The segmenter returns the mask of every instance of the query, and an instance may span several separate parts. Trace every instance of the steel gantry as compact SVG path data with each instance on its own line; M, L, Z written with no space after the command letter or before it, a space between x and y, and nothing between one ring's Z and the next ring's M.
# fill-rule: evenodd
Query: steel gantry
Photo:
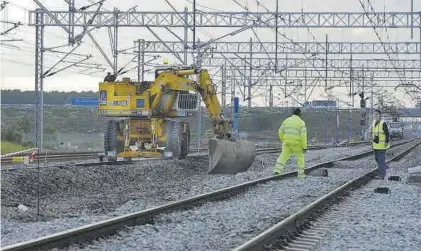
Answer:
M326 90L330 90L333 88L345 88L349 89L349 93L353 93L356 90L361 90L361 87L395 87L400 85L407 88L416 87L421 83L421 74L419 70L407 72L401 71L397 73L392 70L387 70L383 71L362 69L351 72L349 75L347 71L328 71L328 76L321 74L319 70L311 69L289 68L279 74L275 74L273 69L254 69L250 72L249 67L223 66L226 72L221 81L226 81L235 86L239 90L243 97L244 101L249 100L250 94L248 91L250 82L252 88L263 87L276 87L276 89L281 89L285 92L292 88L293 92L297 92L296 87L306 88L325 87ZM227 88L220 88L221 97L226 96ZM406 74L404 84L398 74ZM216 65L208 65L211 67L216 67ZM328 86L325 86L325 82L328 82Z
M268 54L272 55L276 54L301 54L305 53L312 54L323 54L327 53L332 54L377 54L384 55L384 50L381 42L328 42L327 48L325 43L311 42L258 42L254 41L252 44L252 50L253 54ZM225 42L216 41L209 45L210 51L213 53L221 53L250 54L250 42L233 41ZM185 49L185 44L181 41L144 41L148 46L145 50L146 53L167 53L170 51L174 53L184 53ZM392 54L414 54L418 55L421 53L420 46L420 42L390 42L385 44L386 48ZM189 48L193 48L193 43L189 42L186 45Z
M106 27L113 27L116 25L120 27L185 27L185 26L198 28L199 27L219 27L242 28L248 26L266 28L270 27L289 28L372 28L372 19L377 28L406 28L421 27L421 13L407 12L387 12L379 14L369 14L367 15L363 12L279 12L278 14L265 12L214 12L198 11L194 12L185 10L184 12L166 11L159 12L141 11L118 13L117 19L114 19L116 12L108 11L101 11L71 12L67 11L49 11L50 15L45 15L43 21L46 26L69 26L69 20L73 20L73 26L88 27L93 27L97 26ZM29 12L29 25L36 25L35 20L36 11ZM93 22L87 22L92 19L93 17Z
M411 81L421 81L421 74L420 70L415 70L399 71L397 72L393 70L378 70L372 69L362 70L354 70L350 76L349 71L345 71L333 70L329 71L327 76L323 74L321 77L320 73L324 69L313 69L297 68L291 67L281 73L274 73L273 68L265 69L252 69L251 74L252 77L260 77L266 79L274 78L275 79L282 79L287 78L290 80L297 80L304 79L305 76L309 79L319 78L338 79L347 79L351 78L355 79L360 78L369 78L375 81L399 81L399 76L400 74L404 76L406 80ZM243 74L248 78L250 73L249 67L227 67L230 68L237 69L240 75ZM216 65L205 65L208 66L218 66Z
M373 58L368 58L364 59L328 59L328 69L330 66L333 70L337 68L347 69L351 68L354 69L394 69L392 62L395 64L397 69L416 70L421 68L421 61L417 59L407 59L393 60ZM313 58L310 60L306 60L305 58L293 57L294 58L285 57L283 58L278 58L279 69L281 70L291 66L303 68L325 68L326 66L325 59L319 58ZM245 64L250 65L248 58L234 57L223 57L219 56L217 57L206 57L202 58L202 64L207 65L224 65L227 59L234 65L240 66ZM264 68L275 64L274 59L259 57L254 57L251 63L253 67L257 67Z
M134 48L138 64L137 69L138 80L143 80L145 63L144 53L171 53L184 65L189 65L187 56L188 52L193 54L193 65L219 64L219 67L231 64L247 67L248 104L251 105L251 89L253 85L256 71L255 67L270 67L273 60L269 56L275 54L275 70L279 73L279 69L292 63L296 60L306 61L306 66L311 61L312 72L333 82L341 80L344 76L337 76L328 72L329 63L339 68L354 67L362 67L376 68L365 65L369 60L359 65L357 59L352 61L351 65L329 58L326 65L320 59L314 58L312 54L348 54L381 54L381 48L389 50L391 54L421 54L420 43L377 43L329 42L325 48L324 43L302 42L284 42L278 41L278 28L372 28L373 24L378 28L412 28L421 27L421 13L409 12L386 12L379 15L374 13L358 12L337 13L333 12L209 12L197 10L195 5L192 12L186 8L182 11L178 11L167 1L174 11L151 12L147 11L135 11L133 7L127 11L121 11L115 8L114 11L101 11L103 0L97 3L98 7L96 11L77 9L73 0L66 1L69 5L68 10L50 11L37 0L33 0L41 8L29 13L29 25L36 27L36 44L35 57L36 61L35 78L36 105L35 134L36 145L42 148L43 126L42 98L44 73L43 66L44 40L44 28L49 27L61 27L68 35L68 44L79 46L85 34L89 37L101 53L115 73L120 73L124 67L118 70L118 59L120 52L118 45L118 28L123 27L145 27L158 41L147 42L140 38ZM276 28L276 43L259 41L241 42L220 42L223 38L256 28ZM237 30L215 39L209 41L201 42L196 35L197 28L238 28ZM108 27L113 57L112 62L90 32L101 27ZM155 27L164 27L181 41L167 42L161 39L153 29ZM285 58L279 58L277 54L311 54L304 59L288 59L289 64L285 64ZM211 59L212 53L237 53L239 57L228 60L224 57ZM287 70L286 77L291 79L295 73L298 79L301 75L301 68ZM182 39L169 29L178 27L185 29ZM221 67L225 79L220 83L225 84L232 75L228 72L226 67ZM255 54L265 54L269 57L265 59L255 56ZM243 77L238 69L234 69L233 74ZM405 61L403 68L415 68ZM325 67L325 75L319 73L318 68ZM240 56L246 56L249 65L244 65L244 59ZM189 40L190 29L193 34L193 41ZM76 27L83 31L76 36ZM412 64L419 66L419 61ZM309 70L304 72L310 76ZM399 66L399 61L395 63Z

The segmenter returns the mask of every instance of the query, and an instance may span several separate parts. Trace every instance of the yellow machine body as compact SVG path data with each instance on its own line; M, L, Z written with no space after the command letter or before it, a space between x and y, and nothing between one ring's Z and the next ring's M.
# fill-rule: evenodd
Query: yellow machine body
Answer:
M142 83L132 82L128 78L124 78L119 82L100 82L99 87L99 113L103 116L114 117L107 122L104 137L104 145L105 151L109 158L120 157L130 158L137 157L177 157L181 159L188 155L190 143L190 127L184 118L197 109L198 105L198 93L202 97L212 121L215 138L210 140L212 147L209 166L209 172L216 173L235 173L246 170L254 162L255 152L255 146L249 142L235 141L231 136L230 121L225 119L221 113L221 107L207 70L199 69L164 69L156 71L155 81ZM243 166L237 170L232 165L234 160ZM196 76L196 80L189 79L192 75ZM230 163L231 167L225 165L219 163ZM231 145L233 149L227 149L227 145ZM249 158L237 158L245 155ZM247 159L247 161L241 163L241 159ZM217 151L224 148L222 152Z

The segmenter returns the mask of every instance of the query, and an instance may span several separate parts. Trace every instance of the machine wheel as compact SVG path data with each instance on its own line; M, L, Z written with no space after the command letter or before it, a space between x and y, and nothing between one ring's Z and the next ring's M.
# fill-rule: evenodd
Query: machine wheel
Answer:
M106 121L105 123L103 140L104 146L104 152L106 155L109 150L108 137L109 139L108 135L109 121Z
M181 140L182 134L182 126L180 122L179 121L175 121L174 123L173 132L172 136L173 136L172 142L173 144L173 156L179 158L177 159L182 159L183 157L181 154L181 144L182 138Z
M181 144L180 146L181 150L180 155L183 159L184 158L188 155L190 143L190 127L188 122L182 122L184 123L180 123L181 127ZM184 129L185 127L185 131L184 133Z
M118 121L114 120L108 120L105 125L104 140L104 149L106 156L108 152L109 151L116 151L117 149L117 131ZM107 159L111 160L110 158Z
M188 123L183 121L168 121L167 139L166 148L167 146L167 151L171 151L173 153L173 157L177 157L179 159L184 159L188 154L190 142L190 128ZM184 133L184 127L187 128Z

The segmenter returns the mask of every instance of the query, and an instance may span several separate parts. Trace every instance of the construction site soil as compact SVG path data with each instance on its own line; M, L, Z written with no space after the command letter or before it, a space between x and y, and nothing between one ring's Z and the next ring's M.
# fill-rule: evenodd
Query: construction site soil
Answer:
M207 175L208 160L206 156L191 157L185 160L155 161L144 161L122 166L75 167L42 169L40 173L40 216L37 215L37 179L36 170L20 170L2 173L2 227L2 245L5 245L34 238L116 216L149 208L218 189L238 184L255 179L270 176L277 158L279 154L265 154L257 156L255 161L251 168L246 172L235 175ZM306 162L308 166L369 150L370 146L329 149L308 151L306 155ZM287 170L295 170L295 158L291 158ZM388 152L391 154L408 146L402 146ZM27 207L27 211L18 209L19 204Z

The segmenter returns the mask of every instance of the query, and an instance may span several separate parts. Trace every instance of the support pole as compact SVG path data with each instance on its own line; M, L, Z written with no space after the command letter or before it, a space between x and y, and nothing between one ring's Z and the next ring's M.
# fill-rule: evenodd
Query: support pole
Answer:
M352 134L352 110L348 110L347 117L347 138L348 142L351 142Z
M411 39L413 39L413 35L414 21L414 13L413 15L414 11L414 5L413 0L411 0Z
M279 4L279 0L276 0L276 8L275 19L276 24L275 31L275 74L277 73L278 67L278 54L277 56L278 48L278 20Z
M369 124L368 110L366 106L362 109L364 114L365 114L363 127L362 128L362 140L367 140L367 134L366 127L367 129L367 124ZM365 95L365 77L364 68L362 71L362 91ZM365 96L364 97L365 99Z
M113 47L114 45L113 52L113 59L114 57L113 67L114 75L117 76L118 68L118 30L118 12L119 12L117 8L115 8L114 11L115 18L114 23L114 40Z
M339 105L339 99L337 99L336 112L336 142L338 143L341 141L339 140L340 134L339 132L340 128L340 122Z
M364 139L367 140L369 135L367 134L371 131L370 130L371 123L369 123L370 121L370 116L372 119L371 121L372 123L374 119L373 115L374 107L374 90L372 85L371 88L371 106L370 104L371 109L370 110L366 109L367 113L367 120L368 122L366 127L367 137ZM380 106L379 108L381 108Z
M198 97L199 107L199 111L197 115L197 146L199 149L201 144L202 128L202 99L200 95ZM197 61L193 63L195 66L200 67L201 58L200 49L198 50L197 59L196 57ZM193 49L194 51L196 50L194 49Z
M202 128L202 100L201 96L198 96L198 105L199 107L197 117L197 129L196 127L197 135L197 148L200 148L201 144Z
M273 106L273 85L270 85L269 88L269 107L272 108Z
M135 51L137 54L137 81L140 82L141 80L141 63L143 63L141 59L141 43L139 38L136 43L136 40L135 43L135 47L134 45L135 49L137 46L137 51Z
M196 48L195 42L196 38L196 0L193 0L193 50L197 49Z
M328 36L326 33L326 37L325 50L326 48L325 57L325 91L327 90L327 86L328 70Z
M286 68L285 73L285 77L284 94L285 100L286 102L287 96L287 90L288 74L288 54L286 54L286 63L285 68Z
M68 37L68 41L69 45L74 45L74 20L75 4L74 0L68 0L69 10L69 22L68 31L69 29Z
M250 38L250 70L249 74L248 89L248 96L247 94L248 102L248 106L250 109L251 105L251 94L252 82L252 78L253 62L252 64L253 56L252 47L253 45L252 38Z
M34 141L35 148L40 148L41 152L43 149L43 81L44 77L43 66L44 39L44 19L43 21L44 14L41 9L37 9L36 14L36 37L35 60L35 143Z
M233 104L234 111L233 128L233 134L234 138L238 139L238 135L239 119L239 99L240 98L236 97L234 99L234 106Z
M184 20L185 18L184 27L184 65L187 66L188 64L187 56L188 42L188 10L186 7L184 10Z
M141 43L141 63L142 61L141 70L141 82L144 82L145 68L145 42L142 38Z
M135 41L135 48L137 47L137 56L137 81L140 82L144 82L144 77L145 57L144 59L145 53L145 41L142 39L137 39L139 40Z
M304 83L304 102L302 103L306 104L307 100L307 87L308 89L307 84L307 70L306 68L305 73L304 78L305 76Z
M222 107L222 113L226 114L225 113L226 107L226 74L226 63L221 67L222 81L221 97Z
M43 148L43 81L44 77L43 68L44 37L44 12L40 9L36 9L36 38L35 61L35 148L37 148L37 158L38 156L37 165L37 177L38 181L37 188L37 214L40 215L40 175L39 158L39 154Z
M232 69L232 76L233 76L232 80L233 80L231 88L231 118L233 122L234 117L234 100L236 96L236 92L235 94L236 88L236 78L235 69ZM234 126L232 122L231 127L232 131L234 128Z
M329 141L328 134L328 111L326 107L325 112L324 122L324 126L325 132L324 130L325 138L325 142L327 145Z
M354 107L354 100L355 102L354 93L353 79L352 75L353 73L352 64L352 53L350 56L350 94L352 98L352 107Z

